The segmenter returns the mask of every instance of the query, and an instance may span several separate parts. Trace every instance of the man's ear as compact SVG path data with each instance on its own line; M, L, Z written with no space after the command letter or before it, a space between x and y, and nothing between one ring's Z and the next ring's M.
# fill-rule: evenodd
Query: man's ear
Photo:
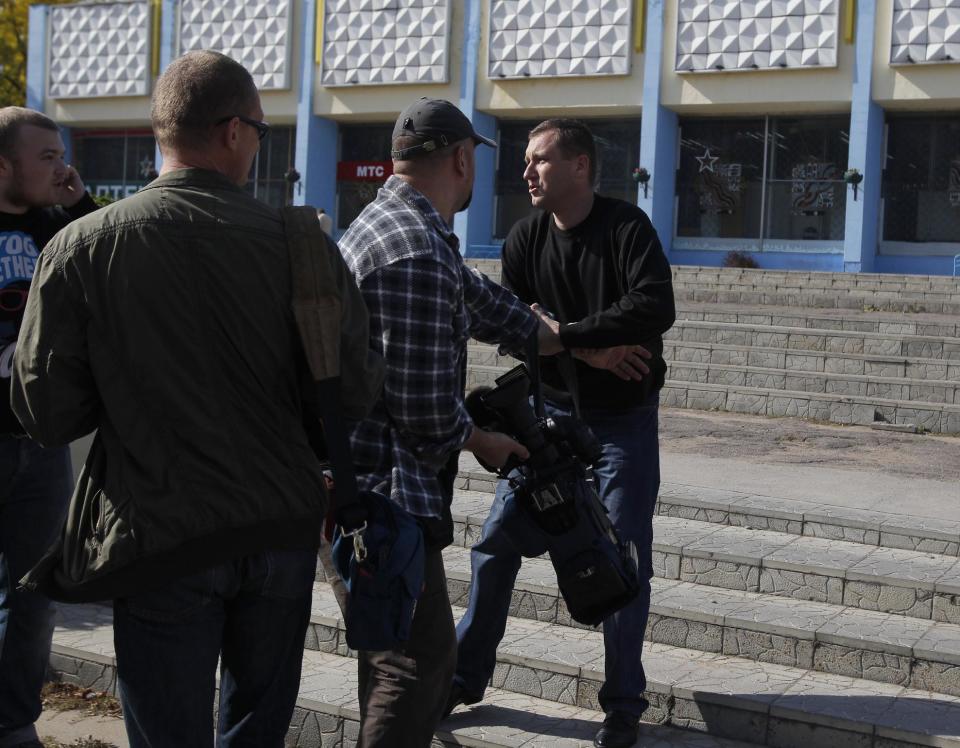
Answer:
M576 157L576 166L578 174L582 174L583 178L589 181L590 169L590 158L585 154L581 154Z
M455 148L454 155L454 163L458 175L465 175L467 172L467 168L469 156L466 145L460 145Z
M0 155L0 178L5 179L11 177L13 170L13 164L11 160L4 156Z
M231 151L236 150L239 146L239 129L242 124L239 119L234 118L215 128L214 129L214 142L219 145Z

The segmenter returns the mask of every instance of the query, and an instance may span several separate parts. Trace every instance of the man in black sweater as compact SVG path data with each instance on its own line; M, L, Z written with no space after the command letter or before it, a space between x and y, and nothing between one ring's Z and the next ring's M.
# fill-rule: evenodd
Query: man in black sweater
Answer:
M641 649L649 609L652 568L652 519L659 486L658 400L665 373L662 336L674 323L675 311L670 268L649 217L634 204L594 194L597 158L592 134L583 122L552 118L530 131L524 176L535 212L512 228L503 247L503 284L554 322L564 346L574 354L582 416L603 444L603 456L594 468L598 489L622 541L634 541L639 551L641 590L638 598L603 622L606 679L598 697L606 718L594 741L599 748L630 746L636 741L639 717L647 707ZM503 635L513 585L522 560L501 529L501 513L509 487L502 480L479 542L472 548L472 580L468 610L458 627L458 664L450 705L479 701L493 672L497 645ZM541 360L544 383L561 391L568 388L553 359ZM553 403L554 410L569 411L569 405Z
M33 724L41 711L40 691L46 671L53 627L51 603L39 593L17 590L17 582L51 545L61 525L73 483L68 446L47 449L28 438L11 410L9 398L11 365L30 284L41 250L59 229L96 208L75 169L64 163L64 147L57 124L41 113L19 107L0 107L0 382L5 396L0 400L0 746L41 746Z

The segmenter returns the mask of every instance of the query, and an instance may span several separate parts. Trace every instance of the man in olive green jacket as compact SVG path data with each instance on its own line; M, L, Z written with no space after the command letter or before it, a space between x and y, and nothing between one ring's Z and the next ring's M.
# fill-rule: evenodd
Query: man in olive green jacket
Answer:
M43 445L62 444L98 430L73 499L63 540L25 580L63 601L113 598L118 679L131 746L210 746L217 660L222 657L218 745L282 746L295 702L326 496L321 466L310 444L312 388L292 313L289 253L279 213L242 190L267 127L253 80L241 65L218 53L197 51L174 61L155 85L152 124L164 158L161 176L140 192L74 224L50 243L37 269L17 352L12 401L27 432ZM342 308L341 341L344 412L358 418L371 406L383 374L368 348L367 314L359 292L331 241L316 250L335 254Z

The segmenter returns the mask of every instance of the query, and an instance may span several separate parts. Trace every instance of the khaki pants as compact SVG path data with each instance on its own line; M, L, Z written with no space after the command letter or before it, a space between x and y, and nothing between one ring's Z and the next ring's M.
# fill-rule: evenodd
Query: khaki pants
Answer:
M441 552L437 550L426 553L424 591L417 603L409 639L404 649L375 652L359 651L359 699L361 718L358 748L427 748L431 745L433 734L445 708L456 664L456 637Z

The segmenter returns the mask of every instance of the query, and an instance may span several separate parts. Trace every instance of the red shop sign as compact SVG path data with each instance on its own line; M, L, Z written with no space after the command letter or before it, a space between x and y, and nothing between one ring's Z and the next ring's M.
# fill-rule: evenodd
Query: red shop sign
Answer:
M391 161L340 161L337 166L337 181L367 181L380 182L384 181L393 173Z

